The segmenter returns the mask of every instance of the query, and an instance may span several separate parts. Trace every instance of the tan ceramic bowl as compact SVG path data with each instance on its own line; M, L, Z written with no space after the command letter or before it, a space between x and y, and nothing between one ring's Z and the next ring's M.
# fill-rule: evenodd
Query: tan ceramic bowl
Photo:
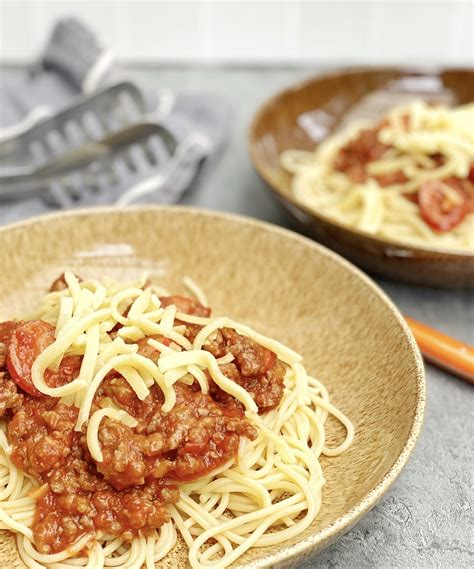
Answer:
M282 91L264 104L254 117L249 134L250 153L256 170L293 217L297 220L304 232L348 258L366 270L411 283L448 287L474 287L474 253L452 252L416 246L374 237L369 234L340 224L298 203L292 195L290 188L290 175L281 168L279 158L281 152L287 149L313 150L317 143L354 118L378 118L394 105L419 97L451 104L459 104L474 101L474 70L412 71L396 68L364 68L341 71L320 76Z
M253 550L241 559L240 567L285 567L325 547L354 524L377 503L394 481L407 461L419 434L424 410L425 388L422 360L411 334L396 308L372 281L346 261L319 245L296 234L254 220L182 208L141 208L128 210L107 209L49 216L0 229L0 263L3 269L0 287L0 318L7 318L33 307L53 279L66 268L86 277L107 275L127 279L149 270L152 278L173 291L182 291L181 277L188 274L204 288L215 314L228 315L286 343L303 354L305 366L328 386L332 401L354 422L356 433L354 444L343 456L321 460L326 480L321 510L314 524L297 539L275 547ZM0 532L0 566L12 569L23 566L18 559L13 538L7 532ZM184 549L177 548L159 567L187 567Z

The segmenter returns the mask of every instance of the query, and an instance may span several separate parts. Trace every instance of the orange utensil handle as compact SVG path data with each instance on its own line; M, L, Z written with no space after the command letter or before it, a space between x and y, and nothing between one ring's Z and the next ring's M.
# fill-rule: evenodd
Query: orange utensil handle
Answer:
M474 385L474 347L466 343L457 340L411 318L406 316L405 318L412 331L420 349L424 357L431 363L447 370Z

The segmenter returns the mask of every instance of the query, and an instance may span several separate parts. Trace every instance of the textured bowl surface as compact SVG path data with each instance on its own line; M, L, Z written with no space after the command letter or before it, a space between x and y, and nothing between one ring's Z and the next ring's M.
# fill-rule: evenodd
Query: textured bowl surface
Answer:
M399 474L415 444L422 424L425 391L423 365L413 338L399 313L387 298L365 275L341 258L304 237L257 221L226 215L182 208L142 208L128 210L106 209L49 216L0 229L2 277L0 283L0 318L5 319L33 308L52 280L66 269L86 277L109 275L115 278L137 277L147 270L153 280L173 291L183 291L181 277L189 275L205 290L215 314L229 315L287 344L301 353L308 370L327 385L332 401L354 422L356 433L353 445L341 457L321 459L326 480L321 510L313 525L297 539L275 547L250 551L241 561L240 567L274 567L287 566L326 546L374 506ZM0 567L23 567L17 556L14 540L8 532L0 532ZM159 567L187 568L185 549L180 544ZM337 433L329 426L329 442L336 443Z
M474 253L449 252L373 237L366 233L342 225L298 203L291 194L290 175L281 168L279 159L281 152L287 149L313 150L317 144L340 127L360 118L378 118L393 106L419 97L452 105L474 101L474 70L419 71L394 68L364 68L341 71L320 76L282 91L265 103L255 116L250 128L249 141L251 156L257 171L290 213L300 224L304 232L370 271L407 282L446 287L474 287Z

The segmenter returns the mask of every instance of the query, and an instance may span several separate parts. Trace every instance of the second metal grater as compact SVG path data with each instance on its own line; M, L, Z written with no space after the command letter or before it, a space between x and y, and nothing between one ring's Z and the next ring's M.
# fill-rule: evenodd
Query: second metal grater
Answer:
M139 123L106 138L100 143L101 153L94 161L86 163L69 171L62 169L60 175L48 186L48 197L56 204L66 208L79 206L92 201L97 204L116 202L124 192L141 184L156 183L155 181L162 178L163 174L172 175L175 162L169 158L175 155L176 141L165 128L153 123Z
M89 141L77 149L66 152L50 160L45 166L37 168L34 174L17 175L3 178L0 194L6 197L33 193L54 204L64 208L87 204L87 202L99 203L118 200L123 192L144 183L151 183L166 176L172 176L177 156L175 139L165 128L153 123L138 123L106 137L99 141ZM193 151L191 146L188 151Z

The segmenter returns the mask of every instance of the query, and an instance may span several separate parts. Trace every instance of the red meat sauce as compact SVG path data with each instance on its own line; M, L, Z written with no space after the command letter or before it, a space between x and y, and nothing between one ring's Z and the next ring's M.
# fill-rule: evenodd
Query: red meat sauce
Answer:
M169 413L162 413L163 397L158 386L152 386L148 397L141 402L126 381L117 372L111 372L100 385L93 402L91 413L113 402L136 418L139 424L133 429L106 417L102 422L98 433L104 462L96 463L88 453L85 432L74 432L78 409L47 396L38 395L31 381L30 367L36 356L35 349L43 349L53 341L54 332L48 323L37 321L35 325L29 322L6 322L0 325L0 416L8 420L8 437L13 450L11 458L15 465L35 477L41 485L35 494L37 506L33 524L35 543L41 553L56 553L66 548L82 536L100 531L129 541L137 536L146 535L170 520L166 504L178 500L180 483L197 479L225 464L236 455L241 436L253 440L258 433L245 419L242 404L216 386L209 376L210 394L203 394L198 385L175 384L176 404ZM203 347L218 357L232 352L234 361L221 367L222 372L249 392L263 413L281 402L285 366L271 351L230 329L222 329ZM63 385L78 376L82 358L65 359L58 369L45 377L50 386ZM163 305L176 304L179 312L208 317L211 310L191 299L175 296L162 298ZM142 340L139 344L139 352L154 361L160 353ZM191 341L202 327L187 324L186 335ZM41 337L21 343L32 329L39 332ZM28 373L30 378L18 380L18 375ZM169 344L167 338L155 337L162 343Z
M474 213L474 161L466 178L451 177L438 181L429 181L422 184L416 193L405 194L407 199L419 205L421 218L433 229L440 232L448 231L457 226L465 217L469 213ZM355 184L365 183L371 176L382 187L404 183L409 180L401 170L379 175L369 176L367 169L369 163L380 159L391 147L383 143L379 139L380 130L388 123L384 120L374 128L361 130L359 134L355 139L348 142L339 152L334 163L335 170L345 173ZM442 154L433 154L431 158L437 168L445 162ZM453 200L452 192L447 191L447 187L453 188L457 197ZM409 129L408 116L405 120L405 127Z

